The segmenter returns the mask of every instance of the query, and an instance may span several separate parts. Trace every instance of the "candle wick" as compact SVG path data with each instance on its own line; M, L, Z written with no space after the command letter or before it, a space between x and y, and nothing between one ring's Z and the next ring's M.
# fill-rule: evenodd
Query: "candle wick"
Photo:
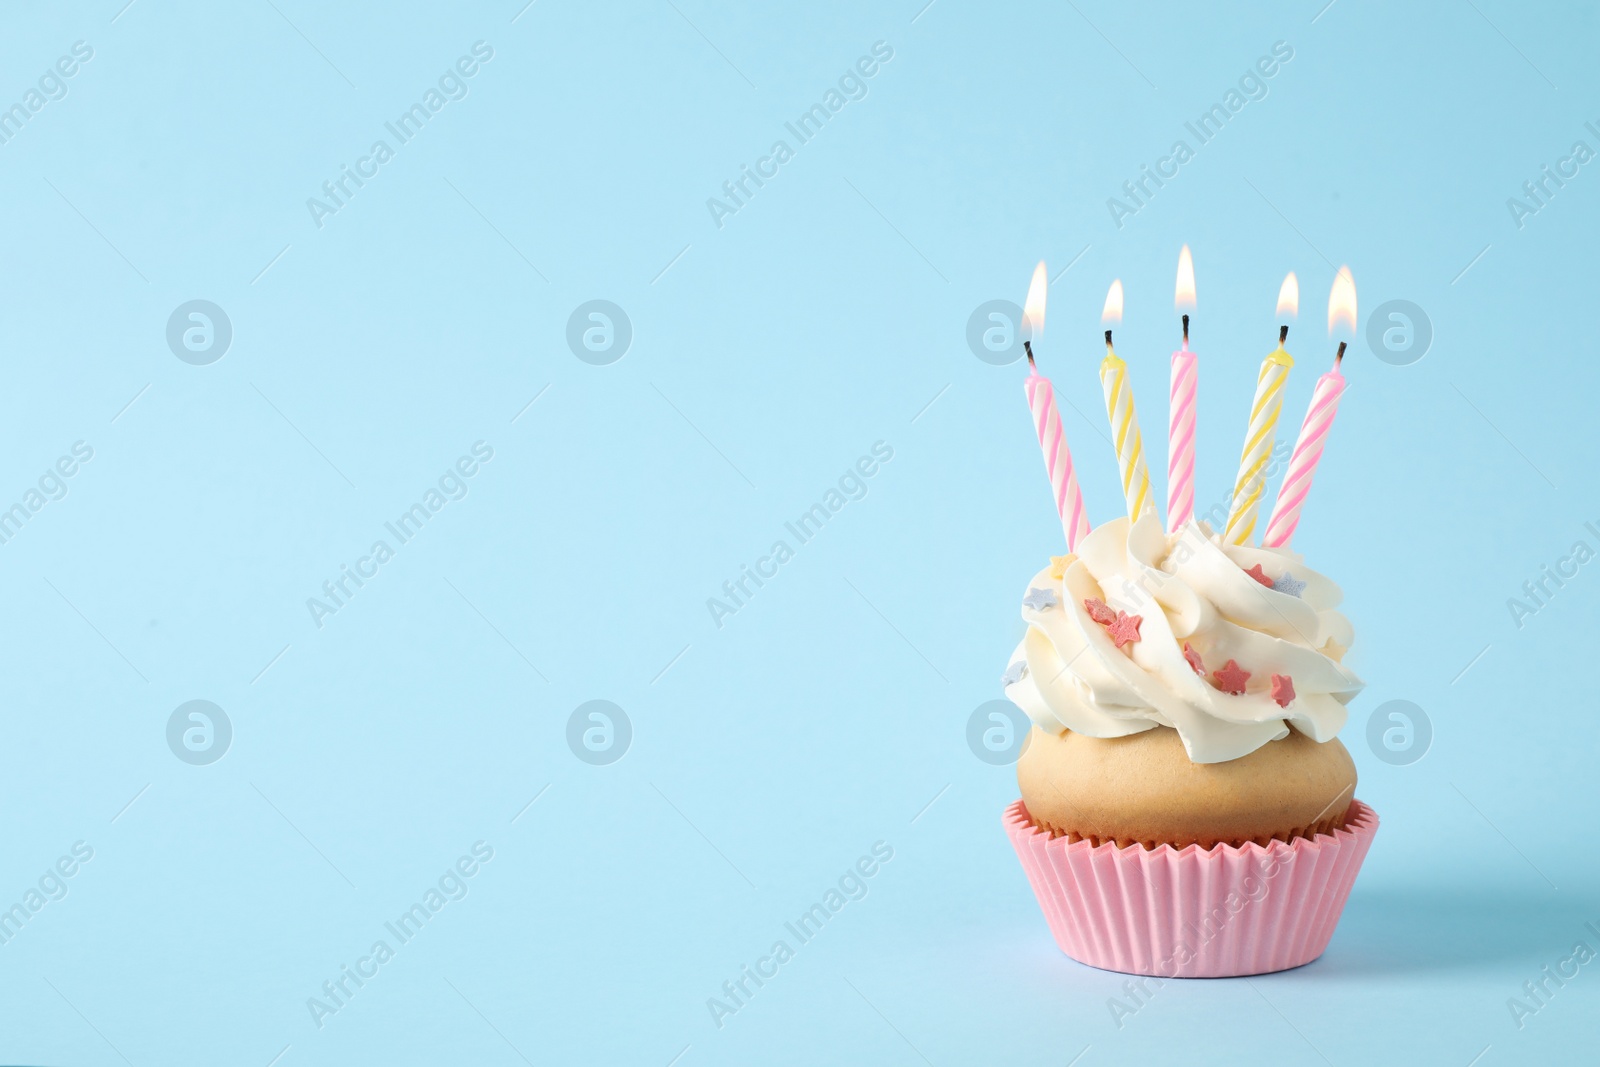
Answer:
M1183 341L1185 348L1187 348L1189 337L1189 331L1190 317L1187 313L1182 316Z
M1335 359L1334 368L1336 371L1340 368L1346 348L1346 342L1341 342L1338 347Z
M1031 348L1031 341L1024 339L1024 347L1030 370L1036 369L1034 358Z
M1108 350L1112 349L1112 330L1108 329L1104 331L1105 341Z
M1279 341L1280 347L1285 343L1289 327L1285 324L1280 326L1280 330Z

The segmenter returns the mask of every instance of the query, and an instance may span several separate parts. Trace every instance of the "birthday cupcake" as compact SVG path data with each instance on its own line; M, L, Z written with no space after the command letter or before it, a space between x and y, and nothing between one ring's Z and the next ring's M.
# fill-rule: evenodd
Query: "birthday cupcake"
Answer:
M1075 484L1056 498L1077 504L1063 524L1075 549L1032 577L1021 600L1026 630L1003 675L1003 691L1034 723L1016 770L1022 797L1005 813L1005 825L1060 948L1079 961L1111 970L1169 978L1266 973L1307 963L1324 952L1378 823L1373 811L1354 797L1357 777L1350 755L1336 737L1363 682L1342 662L1353 637L1337 585L1308 566L1276 532L1267 535L1285 547L1249 547L1262 474L1250 446L1271 448L1271 433L1250 433L1230 521L1247 509L1242 537L1217 534L1205 521L1186 516L1169 532L1151 506L1132 403L1120 362L1108 353L1107 404L1115 431L1122 412L1132 432L1117 433L1129 514L1085 533ZM1054 485L1067 448L1048 412L1049 384L1040 378L1027 388ZM1284 498L1297 516L1312 469L1291 459ZM1319 457L1331 411L1301 429ZM1291 364L1281 347L1267 362Z

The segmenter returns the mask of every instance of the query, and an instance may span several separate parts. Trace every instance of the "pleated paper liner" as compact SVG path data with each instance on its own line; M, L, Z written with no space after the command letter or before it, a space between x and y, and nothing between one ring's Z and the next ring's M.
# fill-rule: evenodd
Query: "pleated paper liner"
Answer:
M1324 953L1379 823L1374 810L1354 799L1343 828L1333 832L1258 845L1146 849L1068 840L1033 827L1020 799L1006 810L1003 822L1058 945L1070 957L1088 965L1117 972L1164 977L1220 977L1262 974L1302 966Z

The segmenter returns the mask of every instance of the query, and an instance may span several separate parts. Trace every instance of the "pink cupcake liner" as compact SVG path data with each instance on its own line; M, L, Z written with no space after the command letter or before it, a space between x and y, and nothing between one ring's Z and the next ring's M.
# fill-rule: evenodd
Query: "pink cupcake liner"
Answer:
M1325 951L1379 823L1375 811L1358 800L1353 801L1344 827L1332 833L1261 845L1145 849L1067 840L1034 827L1020 799L1005 810L1004 825L1060 949L1075 960L1104 970L1162 977L1218 977L1263 974L1308 964Z

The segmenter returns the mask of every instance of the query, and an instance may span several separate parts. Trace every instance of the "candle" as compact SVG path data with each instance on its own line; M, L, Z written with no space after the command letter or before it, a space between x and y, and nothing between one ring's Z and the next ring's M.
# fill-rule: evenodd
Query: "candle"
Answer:
M1347 343L1340 341L1333 368L1318 380L1289 463L1288 471L1269 522L1263 544L1271 548L1288 548L1292 539L1346 385L1340 368ZM1338 271L1330 297L1329 325L1330 335L1338 325L1344 324L1353 331L1357 320L1355 286L1347 266Z
M1346 345L1340 342L1333 369L1319 378L1291 458L1285 480L1268 524L1263 544L1270 548L1288 548L1298 524L1303 503L1309 491L1346 383L1339 368Z
M1193 517L1194 454L1197 408L1197 356L1188 348L1189 314L1183 314L1183 347L1172 354L1169 417L1168 531L1177 531ZM1178 310L1195 307L1195 288L1192 258L1188 245L1183 245L1180 254L1174 304Z
M1042 335L1046 298L1046 265L1041 261L1036 267L1029 289L1023 316L1024 332L1032 336L1024 341L1030 371L1025 383L1025 393L1045 463L1069 552L1075 551L1077 544L1090 530L1071 455L1064 433L1050 380L1038 373L1031 344Z
M1129 518L1136 520L1151 503L1149 479L1126 363L1116 355L1112 346L1112 331L1108 328L1105 332L1107 354L1101 364L1100 375ZM1115 280L1109 290L1102 317L1103 322L1119 322L1122 316L1123 292L1120 280Z
M1288 326L1280 326L1278 347L1266 356L1261 365L1224 536L1225 542L1236 545L1246 545L1254 530L1266 476L1266 470L1275 442L1276 426L1280 416L1284 389L1293 359L1284 347ZM1297 311L1298 284L1291 271L1280 291L1278 311L1292 315Z

